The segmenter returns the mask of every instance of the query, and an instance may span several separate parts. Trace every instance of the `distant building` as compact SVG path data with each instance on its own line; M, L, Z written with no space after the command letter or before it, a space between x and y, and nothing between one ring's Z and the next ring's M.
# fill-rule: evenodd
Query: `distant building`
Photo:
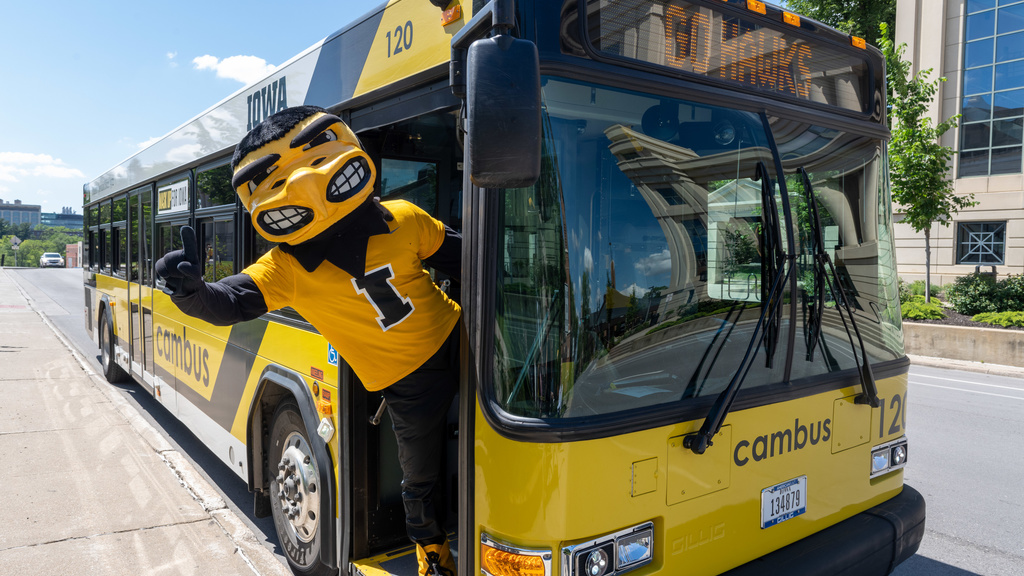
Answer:
M65 251L65 266L69 268L76 268L81 266L80 253L81 255L81 242L73 244L66 244Z
M63 227L82 230L84 222L84 216L81 214L76 214L72 207L64 207L60 213L45 212L40 214L40 226L55 227Z
M9 223L14 225L27 223L34 227L40 224L41 216L41 206L37 205L33 205L23 204L21 200L16 200L12 203L8 203L0 198L0 219L4 219ZM81 228L81 220L79 225Z
M933 284L945 284L980 267L986 273L994 267L999 276L1024 273L1024 81L1024 3L1011 0L897 0L896 43L907 44L905 58L913 64L913 73L931 68L930 81L940 76L948 79L940 84L930 114L934 121L960 113L959 125L945 134L940 142L956 150L950 173L957 194L972 193L979 204L954 215L948 227L933 224L931 231L931 276ZM899 275L909 281L924 278L924 236L899 221L901 216L897 208L895 229Z

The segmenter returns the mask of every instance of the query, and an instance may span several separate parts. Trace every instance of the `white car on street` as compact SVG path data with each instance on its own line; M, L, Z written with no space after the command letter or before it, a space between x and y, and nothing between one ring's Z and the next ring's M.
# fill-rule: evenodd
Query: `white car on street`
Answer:
M65 263L63 257L57 253L45 253L40 257L39 266L42 267L64 267Z

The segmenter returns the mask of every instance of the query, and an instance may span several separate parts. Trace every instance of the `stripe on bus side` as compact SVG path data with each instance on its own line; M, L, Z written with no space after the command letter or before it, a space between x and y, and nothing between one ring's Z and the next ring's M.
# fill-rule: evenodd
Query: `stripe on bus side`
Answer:
M207 415L219 426L227 431L231 430L256 358L255 352L259 347L267 331L268 321L258 319L233 325L218 364L215 375L210 383L209 398L200 391L201 382L194 383L181 379L177 380L184 386L176 386L177 392Z
M381 10L370 15L364 20L342 31L325 41L321 47L305 98L304 104L329 107L352 98L371 49L374 37L385 11Z
M383 12L353 96L358 96L389 85L418 73L449 61L451 56L451 40L470 17L472 3L465 0L459 0L464 17L444 27L441 22L441 11L430 2L423 0L391 0Z

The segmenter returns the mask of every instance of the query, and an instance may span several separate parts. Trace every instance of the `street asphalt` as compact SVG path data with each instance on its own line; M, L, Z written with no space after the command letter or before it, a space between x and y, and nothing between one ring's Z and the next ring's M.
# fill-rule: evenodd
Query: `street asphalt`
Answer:
M60 576L104 576L173 574L210 576L231 575L284 576L292 573L253 534L191 464L79 356L7 273L0 268L0 491L4 503L0 508L0 574Z

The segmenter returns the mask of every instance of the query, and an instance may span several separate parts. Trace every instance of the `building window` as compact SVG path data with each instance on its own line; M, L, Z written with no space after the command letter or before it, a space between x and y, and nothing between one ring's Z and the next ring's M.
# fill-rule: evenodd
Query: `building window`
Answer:
M957 232L957 264L990 265L1004 263L1005 245L1005 222L959 222Z
M959 177L1022 173L1022 141L1024 137L1024 2L1002 0L997 7L995 0L966 0L964 63L962 94L959 170Z

